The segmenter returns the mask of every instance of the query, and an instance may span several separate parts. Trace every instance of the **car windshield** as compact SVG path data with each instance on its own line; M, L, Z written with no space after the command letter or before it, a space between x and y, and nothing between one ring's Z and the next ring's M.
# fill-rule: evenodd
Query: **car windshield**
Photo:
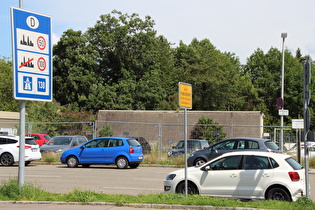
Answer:
M51 140L51 137L49 136L45 136L43 137L47 140Z
M270 141L266 141L265 144L267 148L274 150L279 150L279 149L278 145L274 142Z
M48 143L50 145L69 145L72 139L72 137L55 137L51 139Z
M127 141L130 146L141 146L139 142L137 140L133 139L128 139Z

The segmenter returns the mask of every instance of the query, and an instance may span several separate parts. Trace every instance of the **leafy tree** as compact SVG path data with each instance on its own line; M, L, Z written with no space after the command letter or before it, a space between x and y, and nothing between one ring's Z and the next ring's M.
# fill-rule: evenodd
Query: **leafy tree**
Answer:
M175 70L177 75L178 81L187 82L193 85L193 109L198 110L238 110L242 107L244 107L244 100L240 94L243 87L240 82L241 70L241 66L238 59L233 54L227 53L222 53L218 50L206 39L199 41L194 38L190 45L185 45L182 41L180 44L175 53Z
M190 137L196 139L201 139L208 140L209 144L210 144L223 139L226 137L226 133L224 131L222 126L218 126L211 118L208 118L204 116L201 116L191 132L191 133Z
M100 129L99 134L100 137L113 136L114 132L111 128L109 124L108 126L107 124L105 125Z
M14 111L19 111L19 101L14 99L13 94L13 82L12 67L12 63L6 58L1 58L0 61L0 76L1 80L0 87L0 111L11 111L16 112Z

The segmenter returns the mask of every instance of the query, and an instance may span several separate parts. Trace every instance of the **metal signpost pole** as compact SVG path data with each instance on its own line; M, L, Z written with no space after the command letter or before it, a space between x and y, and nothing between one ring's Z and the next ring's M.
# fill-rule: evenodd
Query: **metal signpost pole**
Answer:
M19 154L19 167L18 176L19 186L24 186L25 152L25 128L26 100L43 101L52 102L52 63L51 32L51 18L48 16L32 12L22 9L23 5L23 1L19 0L19 8L11 7L11 19L12 41L12 49L13 53L12 57L13 69L13 85L14 89L13 94L15 99L20 101L20 119Z
M185 196L188 196L188 190L187 171L187 109L191 109L192 107L192 88L190 84L186 83L179 82L179 106L184 109L184 150L185 170Z
M281 83L281 97L283 101L284 104L284 46L285 38L287 37L287 33L281 33L281 38L283 39L282 46L282 66ZM284 148L283 133L283 115L281 115L280 118L281 123L280 128L281 126L280 131L280 149L282 153ZM285 107L282 107L282 111L284 108Z

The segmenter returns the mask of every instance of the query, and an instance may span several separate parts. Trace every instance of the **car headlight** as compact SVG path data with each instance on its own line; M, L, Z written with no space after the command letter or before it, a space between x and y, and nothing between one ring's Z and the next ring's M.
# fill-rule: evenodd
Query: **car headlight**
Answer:
M61 153L65 150L61 149L56 150L58 151L54 151L57 153Z
M193 157L194 155L194 153L192 153L191 152L190 157Z
M166 180L173 180L176 176L176 174L169 174L168 176L167 174Z

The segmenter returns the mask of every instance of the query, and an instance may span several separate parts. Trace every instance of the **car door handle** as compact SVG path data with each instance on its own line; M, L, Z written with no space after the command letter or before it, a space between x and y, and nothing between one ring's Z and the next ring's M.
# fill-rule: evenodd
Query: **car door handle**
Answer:
M230 177L232 178L236 178L238 176L235 174L231 174Z

